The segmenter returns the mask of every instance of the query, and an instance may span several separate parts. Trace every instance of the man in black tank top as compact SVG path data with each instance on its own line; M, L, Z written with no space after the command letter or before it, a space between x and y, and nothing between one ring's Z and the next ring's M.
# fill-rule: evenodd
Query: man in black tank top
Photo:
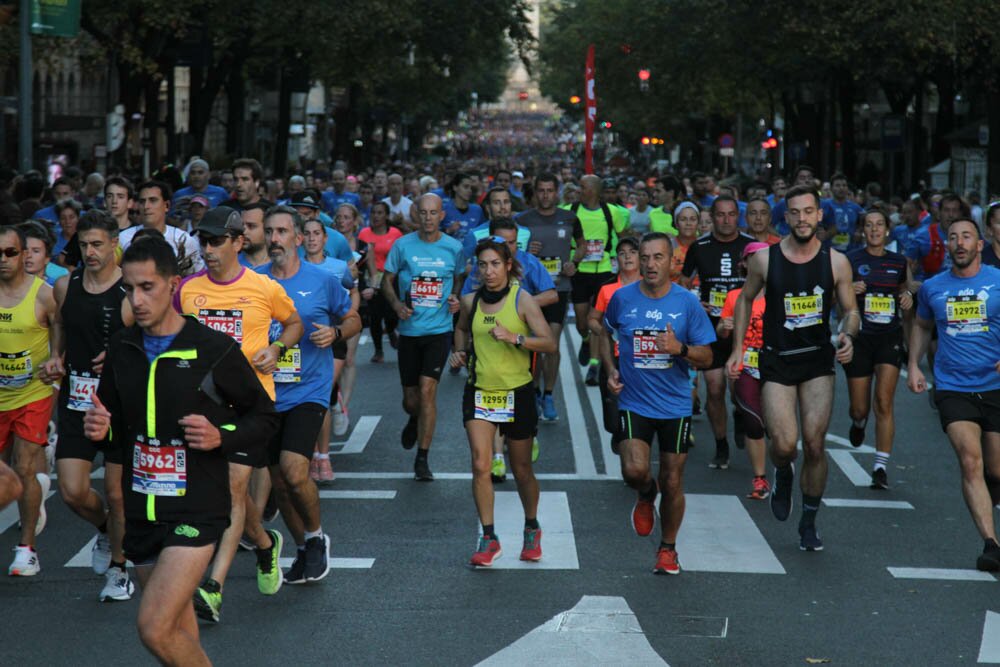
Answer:
M60 493L71 510L98 529L91 557L95 573L105 575L105 584L99 595L100 601L129 600L134 588L126 569L122 546L124 522L121 480L122 468L121 452L117 449L99 450L96 444L84 436L83 415L93 404L91 398L99 381L107 344L112 334L134 321L122 284L121 272L116 263L118 224L107 211L91 210L80 220L77 239L84 267L58 280L54 288L58 316L55 324L63 329L64 350L55 351L44 369L53 380L62 377L58 406L58 443L56 449L56 461ZM104 452L106 505L90 483L91 467L98 451Z
M827 468L824 445L832 409L834 386L834 359L845 365L853 358L853 341L861 325L852 283L852 269L846 257L836 250L823 248L815 233L823 215L818 194L809 186L797 186L788 191L786 219L792 233L768 252L757 252L749 262L747 279L735 309L733 351L726 365L727 373L738 367L754 295L764 286L766 305L763 328L763 348L759 356L763 410L771 441L770 457L776 468L770 507L778 520L785 521L793 508L792 487L799 432L796 409L801 417L804 460L800 482L803 506L799 529L801 550L819 551L824 548L814 522L826 484ZM829 321L831 306L835 297L844 309L836 350L831 343Z

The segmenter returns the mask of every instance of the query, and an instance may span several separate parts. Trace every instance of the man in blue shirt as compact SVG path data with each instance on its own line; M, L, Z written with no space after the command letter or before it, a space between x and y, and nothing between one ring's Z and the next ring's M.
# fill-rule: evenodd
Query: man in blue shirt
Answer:
M907 385L918 394L928 388L919 364L929 346L932 329L937 327L938 349L933 364L935 387L934 398L941 422L960 463L963 496L984 543L983 553L977 557L977 570L1000 571L1000 551L993 518L993 506L1000 502L1000 270L981 264L982 238L978 225L966 216L950 222L947 232L947 248L952 267L925 281L918 292L916 319L910 337Z
M692 407L688 371L691 366L708 366L712 360L711 344L716 340L714 329L698 298L670 281L672 245L669 237L661 232L645 235L640 246L640 264L641 280L621 288L611 297L605 315L604 344L600 348L610 391L618 396L622 478L639 493L631 515L633 528L639 536L651 535L655 522L654 504L658 491L662 491L660 510L662 535L654 574L680 574L676 548L676 538L682 522L685 504L682 480L689 442ZM661 455L658 482L650 474L651 446L655 434ZM612 335L618 345L619 363L614 363Z
M864 214L864 209L856 203L848 199L850 192L850 187L846 176L840 172L832 176L831 180L832 198L823 200L821 205L823 210L823 226L826 231L826 239L824 245L845 253L849 250L863 247L863 243L856 234L858 222Z
M901 223L892 229L892 237L897 245L897 252L908 258L914 258L918 256L918 246L917 233L929 223L920 221L922 211L918 199L909 199L904 201L900 208ZM921 264L914 260L908 261L915 281L922 281L924 277Z
M321 528L318 489L308 473L314 446L325 416L333 382L333 342L351 337L360 331L361 323L348 292L333 275L312 264L301 261L297 251L303 242L304 222L294 209L279 205L268 212L263 225L272 262L255 270L276 280L293 300L307 332L296 345L282 351L273 374L276 392L275 405L280 417L280 427L268 446L270 473L277 502L285 522L297 545L297 555L289 571L284 574L284 583L297 584L321 580L329 571L329 538ZM273 321L269 339L277 342L282 332L281 323Z
M331 175L331 179L332 191L326 191L322 193L322 201L324 209L329 215L334 216L337 210L341 204L348 203L358 207L360 206L360 197L355 193L345 191L347 179L345 172L341 169L335 169Z
M484 201L485 210L489 219L472 229L468 230L462 242L463 246L463 253L467 262L472 262L478 242L491 234L490 229L492 220L506 219L511 217L513 209L511 196L509 192L495 186L489 190ZM527 250L531 234L530 230L525 227L517 226L518 250Z
M229 193L223 188L209 183L210 173L209 164L204 159L196 158L190 162L188 169L188 186L180 189L174 194L173 207L176 207L179 202L196 194L204 195L213 207L220 205L229 198Z
M518 239L520 229L511 218L499 218L489 223L489 231L491 236L504 239L521 268L520 285L532 296L539 307L546 307L559 300L550 274L536 257L520 249ZM481 285L478 275L478 268L474 262L460 292L463 296L478 289Z
M428 455L436 421L436 394L438 382L450 349L453 329L453 315L460 308L458 295L465 266L460 242L442 233L441 226L444 214L440 197L428 193L417 201L420 229L399 238L392 247L385 262L382 288L386 299L399 318L398 358L401 383L403 390L403 408L410 417L401 434L401 445L408 450L420 441L414 466L415 480L430 481L434 478L428 466ZM398 295L394 284L398 277Z

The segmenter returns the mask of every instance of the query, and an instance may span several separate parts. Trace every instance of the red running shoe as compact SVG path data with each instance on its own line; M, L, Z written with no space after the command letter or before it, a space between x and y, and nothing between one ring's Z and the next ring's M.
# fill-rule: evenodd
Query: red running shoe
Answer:
M680 573L680 569L676 549L660 548L657 553L657 560L653 570L653 574L663 574L676 575Z
M645 501L639 497L636 501L630 516L632 526L637 535L644 537L648 536L652 533L655 522L655 501Z
M541 544L542 530L540 529L525 529L523 547L520 556L520 560L537 562L541 560L542 555Z
M502 550L499 542L495 537L489 538L482 536L479 540L476 552L473 555L470 560L470 565L477 567L491 567L495 559L499 558L502 554Z

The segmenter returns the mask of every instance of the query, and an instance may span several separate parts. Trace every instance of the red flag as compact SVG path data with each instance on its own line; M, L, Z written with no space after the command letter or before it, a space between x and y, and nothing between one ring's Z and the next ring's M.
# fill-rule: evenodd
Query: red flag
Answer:
M594 174L593 161L593 140L596 117L596 97L594 88L595 76L595 46L590 44L587 51L585 70L585 174Z

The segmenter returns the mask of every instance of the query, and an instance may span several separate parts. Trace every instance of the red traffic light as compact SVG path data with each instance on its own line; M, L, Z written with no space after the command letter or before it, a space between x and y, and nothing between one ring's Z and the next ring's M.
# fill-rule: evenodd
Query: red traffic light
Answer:
M771 137L761 142L761 146L764 150L777 148L778 143L777 138Z
M638 71L638 76L639 80L644 82L649 80L651 75L650 70L645 68Z
M526 100L530 97L527 91L520 91L518 94L518 99L522 101Z
M650 137L646 136L642 136L641 141L642 145L648 145L652 142L651 141Z

